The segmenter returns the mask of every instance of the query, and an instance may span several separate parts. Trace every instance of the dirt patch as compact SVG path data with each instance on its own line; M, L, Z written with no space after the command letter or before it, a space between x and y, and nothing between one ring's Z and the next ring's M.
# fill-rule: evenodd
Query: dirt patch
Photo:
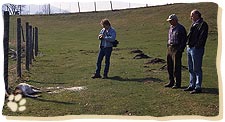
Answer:
M149 72L158 73L162 72L162 70L156 69L149 69L144 72Z
M167 70L167 65L168 64L164 65L158 69L162 71L163 70ZM188 70L188 68L189 67L185 66L182 65L181 69L184 70Z
M137 55L132 58L134 59L144 59L151 58L149 56L143 53L139 54L137 54Z
M90 54L94 53L94 54L98 53L98 51L90 50L80 50L78 51L82 53L81 54L87 55Z
M168 64L164 65L163 66L158 69L160 70L167 70L167 65Z
M158 73L163 71L167 71L167 64L164 65L158 69L148 69L144 72L149 72ZM183 71L188 70L188 67L186 66L181 65L183 66L181 67ZM144 66L144 68L151 68L148 66Z
M146 59L146 58L152 58L151 57L143 53L143 51L138 49L134 49L134 50L130 51L130 53L132 53L132 54L136 54L133 58L133 59ZM136 53L137 53L137 54Z
M144 64L155 64L162 63L160 64L165 63L167 62L163 59L157 58L155 58L151 60Z
M134 49L136 50L133 50L129 53L139 53L140 54L144 52L138 49Z

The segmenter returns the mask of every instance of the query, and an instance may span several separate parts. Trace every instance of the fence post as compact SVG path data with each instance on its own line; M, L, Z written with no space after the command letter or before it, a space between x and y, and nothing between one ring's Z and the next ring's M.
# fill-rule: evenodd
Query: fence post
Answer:
M111 9L113 12L113 8L112 1L110 1Z
M96 2L94 2L95 13L97 11L96 4Z
M29 71L29 59L30 61L29 56L29 51L30 53L29 48L29 40L30 42L29 35L29 24L30 23L26 22L26 70Z
M49 3L48 5L48 13L50 16L51 12L51 8Z
M35 27L35 43L34 41L35 45L35 56L39 55L38 54L38 29L39 28Z
M3 41L4 45L4 75L5 89L8 94L8 59L9 43L9 13L8 11L4 11L4 37Z
M21 77L21 18L17 18L17 76L20 77Z
M33 52L32 47L32 38L33 40L32 35L32 26L30 24L29 29L29 63L32 64L32 50Z
M80 5L78 1L78 8L80 14Z
M22 5L19 5L19 15L21 15L22 9Z
M34 43L35 39L34 41L35 38L34 34L35 36L35 28L32 28L32 33L33 31L32 36L32 43L31 48L32 52L31 50L31 55L32 57L30 58L34 59Z

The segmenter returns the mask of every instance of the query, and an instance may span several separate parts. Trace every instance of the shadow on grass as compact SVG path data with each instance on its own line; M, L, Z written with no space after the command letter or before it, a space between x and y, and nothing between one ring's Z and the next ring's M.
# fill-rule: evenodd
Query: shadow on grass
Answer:
M70 105L75 104L77 103L71 102L65 102L53 100L51 100L40 98L35 98L34 100L40 101L43 102L50 102L54 103L63 104Z
M211 94L219 95L219 91L218 88L202 88L202 93Z
M212 94L219 95L219 91L218 88L202 88L202 93L205 94ZM182 87L182 89L188 88L186 87Z
M44 82L38 81L30 80L26 82L30 83L29 82L33 83L44 84L66 84L68 83L60 82Z
M123 81L127 81L140 82L165 82L163 80L156 78L149 77L145 78L132 78L134 79L127 78L123 78L119 76L112 76L114 77L110 77L108 78L112 80Z

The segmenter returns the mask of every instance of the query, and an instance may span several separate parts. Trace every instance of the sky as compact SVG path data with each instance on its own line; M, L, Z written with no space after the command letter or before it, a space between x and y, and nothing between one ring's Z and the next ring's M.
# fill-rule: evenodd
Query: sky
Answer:
M224 12L225 4L224 2L221 2L224 0L110 0L112 1L116 1L128 3L147 4L160 5L170 3L187 3L206 2L216 2L222 10L222 13L221 22L224 22L225 18ZM0 5L7 3L22 4L41 4L52 3L52 5L56 5L60 3L76 2L79 1L85 2L104 1L110 1L108 0L0 0ZM4 84L3 71L4 59L1 57L4 57L3 50L3 43L1 43L0 46L0 72L0 107L3 106L4 102ZM111 122L159 122L156 120L123 120L109 119L105 120L99 119L80 119L78 120L67 120L64 122L72 122L76 121L83 122L106 122L104 121ZM225 62L225 51L224 53L225 46L224 41L221 42L222 46L222 53L221 57L217 57L220 61L221 62ZM223 82L224 79L225 81L225 63L221 63L220 68L221 69L217 72L220 73L224 76L221 76ZM199 120L192 119L194 120L170 120L173 122L191 122L189 121L196 122L209 122L206 120ZM0 118L1 122L21 122L17 120L6 120L6 119L2 114L2 109L1 111ZM225 35L224 25L225 24L221 23L219 28L219 26L217 27L223 31L219 34L221 36L221 40L224 40L222 35ZM1 15L0 24L1 28L0 29L0 38L3 39L3 20ZM224 104L224 99L223 101L223 116L225 111ZM222 120L218 120L218 122L221 122L225 120L223 118ZM44 122L42 121L32 121L35 122ZM223 88L223 92L225 94L225 89ZM222 86L224 86L223 83L222 81ZM223 95L223 99L224 98L224 94ZM65 4L60 4L63 5Z

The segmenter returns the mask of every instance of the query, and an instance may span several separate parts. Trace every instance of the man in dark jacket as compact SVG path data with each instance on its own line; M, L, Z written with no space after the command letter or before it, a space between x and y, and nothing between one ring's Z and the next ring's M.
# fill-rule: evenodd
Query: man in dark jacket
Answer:
M192 22L193 22L191 26L190 31L187 38L187 51L188 61L188 65L190 76L190 82L189 86L183 91L190 91L191 94L203 92L202 91L201 87L202 83L202 62L204 53L204 49L208 34L208 25L203 19L201 16L201 13L197 10L196 9L192 11L190 15Z

